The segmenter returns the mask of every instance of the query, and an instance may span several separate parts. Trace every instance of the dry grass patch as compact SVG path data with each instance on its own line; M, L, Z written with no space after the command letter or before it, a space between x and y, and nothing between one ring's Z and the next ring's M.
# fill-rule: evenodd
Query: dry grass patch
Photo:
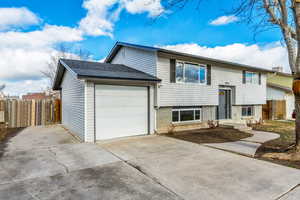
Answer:
M264 123L265 124L255 125L253 127L254 130L264 131L278 133L280 136L280 138L264 143L256 152L256 157L265 160L284 165L300 169L300 153L298 153L292 148L295 143L295 121L271 121L271 120Z

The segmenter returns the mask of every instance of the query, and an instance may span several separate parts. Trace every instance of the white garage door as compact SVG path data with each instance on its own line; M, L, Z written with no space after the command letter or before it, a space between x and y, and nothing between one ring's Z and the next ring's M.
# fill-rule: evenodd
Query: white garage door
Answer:
M148 130L148 96L147 87L124 86L102 85L95 85L96 103L95 105L96 109L96 139L98 140L137 135L147 134Z

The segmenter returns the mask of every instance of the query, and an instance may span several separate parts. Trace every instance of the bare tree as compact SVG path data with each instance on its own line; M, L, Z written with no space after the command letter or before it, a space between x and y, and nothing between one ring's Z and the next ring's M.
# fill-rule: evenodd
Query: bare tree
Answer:
M55 78L56 71L59 59L63 58L72 59L78 59L87 60L91 58L91 53L88 51L78 48L70 47L64 44L60 44L56 49L56 53L55 51L53 55L51 55L50 60L47 64L47 68L43 70L41 70L42 75L47 79L49 80L50 87L51 87Z
M0 92L4 90L6 86L7 85L4 84L0 85Z
M289 66L294 78L293 86L293 90L295 98L296 120L296 128L295 132L296 138L295 144L298 151L300 151L300 50L299 52L300 44L300 0L237 0L237 7L233 8L230 13L238 16L241 20L241 22L251 25L254 29L254 34L274 28L280 30L282 37L282 45L287 48ZM191 0L166 0L162 2L167 6L168 9L182 9ZM198 5L201 1L203 0L198 0Z
M263 31L272 28L277 28L281 32L282 38L282 44L287 50L288 56L289 66L294 78L293 86L293 90L295 98L296 120L295 138L296 138L295 144L298 151L300 151L300 83L300 54L299 50L300 44L300 0L240 0L240 5L232 12L236 15L240 17L243 22L253 25L255 32L262 30Z

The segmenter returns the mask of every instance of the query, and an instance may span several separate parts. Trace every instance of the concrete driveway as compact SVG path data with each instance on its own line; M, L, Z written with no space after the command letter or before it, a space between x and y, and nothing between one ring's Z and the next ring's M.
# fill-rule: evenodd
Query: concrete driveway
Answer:
M100 146L106 149L157 182L163 185L182 199L197 200L201 199L210 200L220 199L225 200L238 200L242 199L265 200L286 199L284 200L300 199L298 184L300 184L300 170L290 168L259 160L227 152L196 144L162 136L147 136L120 140L100 144Z
M286 200L299 199L300 191L297 186L300 182L300 170L293 169L215 149L179 140L161 136L145 136L116 140L107 141L97 144L88 144L80 143L59 125L49 127L37 127L25 129L1 145L0 162L0 199L10 200L29 199L76 199L151 199L203 199L207 200L216 199L245 199L265 200L272 199Z
M178 199L177 196L145 175L102 148L94 144L89 144L79 143L65 130L59 126L52 126L50 127L33 127L25 129L15 136L11 138L6 142L1 144L0 152L0 199L6 200L49 199L57 200L64 199L151 199Z

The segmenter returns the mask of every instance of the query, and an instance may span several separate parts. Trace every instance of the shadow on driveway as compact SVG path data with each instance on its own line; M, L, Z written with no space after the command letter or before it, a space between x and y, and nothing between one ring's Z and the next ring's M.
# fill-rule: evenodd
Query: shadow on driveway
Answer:
M2 157L4 153L8 143L10 140L12 138L18 135L21 131L25 129L26 128L10 128L12 129L8 129L3 133L4 132L0 133L0 134L4 134L1 136L4 137L1 141L0 139L0 158Z

